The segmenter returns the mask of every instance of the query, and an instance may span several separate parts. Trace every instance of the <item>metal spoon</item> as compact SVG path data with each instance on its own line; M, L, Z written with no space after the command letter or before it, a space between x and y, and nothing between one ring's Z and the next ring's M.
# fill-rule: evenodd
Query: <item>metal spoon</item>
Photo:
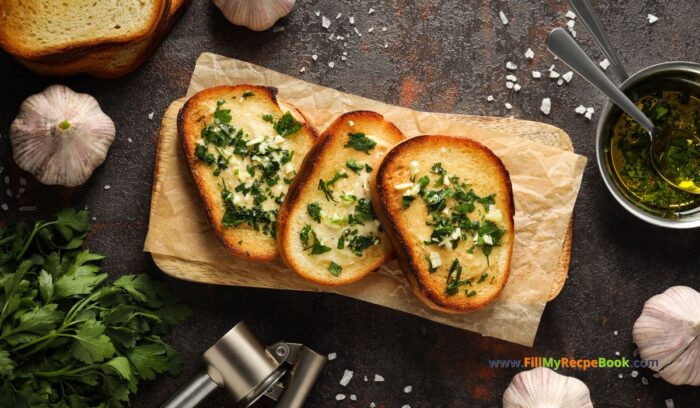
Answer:
M601 22L594 10L592 6L588 0L568 0L573 11L587 29L594 40L606 56L617 73L621 81L625 81L629 77L618 55L616 50L610 43L604 30Z
M678 150L687 149L686 154L696 152L700 149L700 141L688 132L680 129L670 128L659 129L636 106L596 65L585 53L568 33L563 28L556 28L548 35L547 46L550 52L556 56L595 87L607 95L611 101L628 114L648 132L651 141L650 152L652 163L657 173L667 182L675 187L694 194L700 194L700 186L696 185L693 177L686 176L678 165L676 157L685 153Z

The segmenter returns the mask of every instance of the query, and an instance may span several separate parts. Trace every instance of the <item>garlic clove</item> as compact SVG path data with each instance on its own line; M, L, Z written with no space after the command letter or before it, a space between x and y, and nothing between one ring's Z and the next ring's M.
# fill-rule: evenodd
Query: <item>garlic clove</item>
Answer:
M540 367L517 374L503 395L503 408L593 408L588 387L581 381L575 378L561 375L548 368Z
M257 31L263 31L273 26L277 20L289 14L295 5L295 0L214 0L214 4L222 11L224 15L231 23L247 27L252 30Z
M73 92L70 88L60 85L52 85L41 93L28 97L22 104L18 115L11 125L10 134L14 160L20 168L33 174L41 183L49 185L62 185L71 187L83 184L104 160L115 137L115 127L113 122L100 108L98 103L92 96Z
M633 329L633 340L638 345L641 359L658 361L658 366L649 368L658 372L662 378L672 384L679 385L686 384L700 386L700 293L690 287L676 286L670 288L661 294L654 296L645 303L642 313L635 323Z

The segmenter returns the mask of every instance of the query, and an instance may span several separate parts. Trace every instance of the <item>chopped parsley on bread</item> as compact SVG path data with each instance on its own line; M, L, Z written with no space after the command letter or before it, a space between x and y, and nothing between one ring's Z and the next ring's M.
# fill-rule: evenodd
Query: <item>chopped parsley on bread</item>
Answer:
M343 114L331 124L305 159L297 177L291 186L279 214L277 235L282 259L298 275L315 283L327 285L341 285L357 281L376 269L392 257L392 247L373 211L369 189L369 184L376 167L390 148L405 138L400 130L377 113L366 111L357 111Z
M256 261L270 261L279 256L275 239L278 213L290 185L297 175L303 159L314 143L317 134L300 112L292 106L277 100L276 89L262 86L236 85L209 88L194 95L185 104L178 115L178 131L184 151L212 228L222 244L237 256Z
M415 294L430 307L445 312L462 313L480 309L496 299L508 280L514 237L512 188L508 172L499 158L483 145L467 138L447 136L417 136L395 146L378 167L371 187L374 209L394 246L402 269Z

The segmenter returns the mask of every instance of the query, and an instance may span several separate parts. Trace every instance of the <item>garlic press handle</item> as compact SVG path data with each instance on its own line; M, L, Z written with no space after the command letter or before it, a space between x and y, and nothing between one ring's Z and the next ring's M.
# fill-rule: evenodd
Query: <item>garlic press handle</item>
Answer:
M192 378L186 383L173 395L159 407L162 408L194 408L212 392L219 387L204 371L201 371Z

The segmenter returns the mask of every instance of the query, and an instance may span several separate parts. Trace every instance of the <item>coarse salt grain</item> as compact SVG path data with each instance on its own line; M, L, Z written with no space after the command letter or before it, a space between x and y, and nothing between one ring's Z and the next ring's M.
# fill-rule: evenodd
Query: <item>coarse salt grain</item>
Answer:
M566 18L571 19L576 19L576 14L570 10L568 10L566 14Z
M562 79L563 79L568 83L572 80L573 76L573 72L571 71L569 71L562 75Z
M338 13L335 18L337 20L341 18L342 17L342 13Z
M8 187L5 191L7 196L9 197L13 197L13 193L12 192Z
M639 373L638 371L634 370L630 372L632 373L630 374L632 378L637 378L637 377Z
M615 351L615 353L613 353L617 356L620 356L620 352L619 351Z
M387 27L382 27L382 32L386 32L388 30Z
M130 138L127 138L128 143L133 143L133 142L132 138L128 137Z
M360 36L361 37L362 35L357 27L354 27L354 32L358 35L356 36Z
M508 81L515 82L513 83L517 82L517 77L514 75L511 74L506 76L506 80Z
M376 406L377 405L373 402L371 402L369 406L371 408L375 408Z
M346 396L343 394L337 394L335 398L338 402L339 401L345 400Z
M648 13L647 18L649 24L653 24L659 20L655 15L649 14Z
M555 71L551 70L553 71L550 71L550 73L549 77L553 79L559 78L560 76L560 74Z
M318 55L317 54L313 54L312 56L312 60L315 61L318 59Z
M618 331L616 329L614 332L613 330L613 335L616 336L618 335Z
M410 405L406 404L401 407L402 408L411 408Z
M558 87L559 86L563 85L564 81L563 79L559 79L557 82Z
M27 184L26 178L24 177L20 177L19 180L19 184L23 186L26 186Z
M548 70L548 71L552 72L550 71L554 71L555 67L554 63L553 65L550 66Z
M351 399L349 400L356 401L357 401L357 396L355 394L351 394L349 398Z
M348 18L350 24L354 24L355 23L355 19L354 16L350 16L349 19Z
M319 10L318 9L315 13L315 14L317 17L321 15L321 11Z
M607 58L603 60L599 63L599 66L604 70L608 70L606 69L610 66L610 62Z
M285 27L281 26L275 26L277 27L273 27L272 31L273 33L277 33L285 31Z
M666 399L665 402L666 408L674 408L674 403L673 399Z
M511 89L512 89L514 84L512 83L514 82L507 81L506 84L506 88Z
M374 377L374 382L384 382L384 377L378 374L375 374Z
M526 59L532 60L534 57L534 51L530 48L528 48L524 54Z
M541 77L541 72L539 71L532 71L532 77L536 79L542 78Z
M617 375L619 376L618 377L621 379L625 376L621 373Z
M154 112L152 112L148 114L148 119L151 120L152 120L154 116Z
M367 31L368 33L372 33L374 31L374 27L370 27Z
M409 386L404 387L404 393L406 393L407 394L412 392L412 386L409 385Z
M333 352L331 353L329 353L327 357L329 361L331 361L337 358L337 353Z
M551 110L551 99L549 98L544 98L541 103L541 107L540 108L541 112L545 114L545 115L549 115L549 114Z
M111 187L110 185L104 185L104 190L108 190L112 188Z
M9 209L9 208L8 204L4 203L1 206L0 204L0 209L1 207L3 211L8 211Z
M567 26L571 29L573 29L575 25L575 20L570 20L568 21L567 22Z
M506 68L509 70L515 70L517 69L517 65L510 61L506 62Z
M488 95L486 99L488 99L486 100L490 102L494 101L494 97L492 95Z
M363 380L365 381L363 382L367 382L368 381L368 377L366 376L364 376Z
M583 115L586 111L586 107L582 105L579 105L579 106L575 108L575 113ZM615 332L615 335L617 335L617 332Z
M642 376L641 381L643 385L647 385L649 384L649 380L645 377L643 377Z
M340 383L340 385L344 387L348 385L351 380L353 376L353 371L352 371L345 369L342 377L339 383Z
M301 73L304 73L306 71L306 67L301 67L300 70Z
M513 89L515 92L519 92L521 88L522 87L518 84L514 84Z
M499 11L499 16L501 20L503 25L506 25L510 22L503 11Z
M332 60L331 62L328 63L328 65L330 68L334 68L335 64Z
M370 8L368 11L368 15L370 15L374 13L375 13L376 10L374 8Z
M322 15L322 24L323 28L327 29L329 28L331 24L331 20L324 15L323 17Z
M514 107L509 103L505 103L505 105L506 109L510 110Z

